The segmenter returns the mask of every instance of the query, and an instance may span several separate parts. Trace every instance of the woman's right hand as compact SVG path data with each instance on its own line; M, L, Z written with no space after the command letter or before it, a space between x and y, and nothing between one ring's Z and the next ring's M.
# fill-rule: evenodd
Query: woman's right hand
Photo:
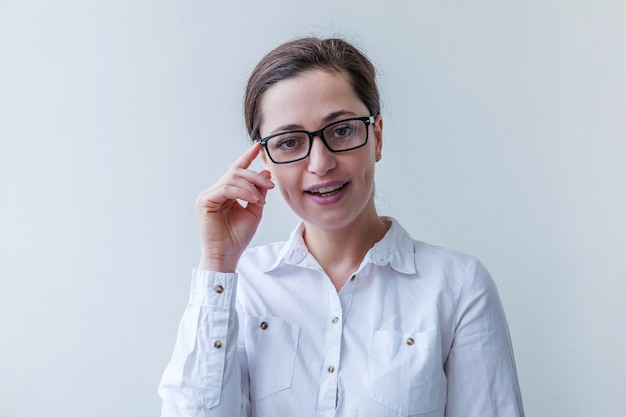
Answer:
M234 272L240 257L252 239L260 222L265 201L267 191L275 186L271 179L271 174L267 169L259 172L247 169L260 153L261 145L257 142L243 154L218 181L199 195L196 200L196 205L198 210L201 242L201 258L198 269L212 270L218 272ZM248 203L244 207L238 200Z

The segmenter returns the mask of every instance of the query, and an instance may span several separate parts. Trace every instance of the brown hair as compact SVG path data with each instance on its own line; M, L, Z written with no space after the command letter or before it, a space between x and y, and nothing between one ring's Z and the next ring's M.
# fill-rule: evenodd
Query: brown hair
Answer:
M248 81L245 93L244 106L244 114L247 131L251 139L255 140L260 138L259 130L262 120L260 105L263 94L274 84L283 80L296 77L307 71L314 69L321 69L339 72L347 75L357 96L365 104L372 115L377 117L380 113L380 100L376 80L375 68L365 55L355 47L342 39L332 38L327 39L311 38L301 38L283 44L272 50L257 64Z

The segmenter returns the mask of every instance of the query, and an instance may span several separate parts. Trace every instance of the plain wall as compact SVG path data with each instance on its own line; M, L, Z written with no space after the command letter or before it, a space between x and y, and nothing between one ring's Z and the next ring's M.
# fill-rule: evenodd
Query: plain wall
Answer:
M475 254L489 267L498 285L509 320L527 415L537 417L615 416L623 412L623 390L626 385L625 339L626 241L626 8L625 1L520 0L272 1L91 0L83 1L0 0L0 417L130 417L158 415L161 403L155 391L173 348L177 326L188 296L190 272L199 259L194 196L213 182L248 145L241 117L244 81L258 60L273 47L296 36L341 34L363 48L377 65L384 102L384 147L376 178L379 212L396 217L417 239ZM254 244L286 239L297 220L274 191Z

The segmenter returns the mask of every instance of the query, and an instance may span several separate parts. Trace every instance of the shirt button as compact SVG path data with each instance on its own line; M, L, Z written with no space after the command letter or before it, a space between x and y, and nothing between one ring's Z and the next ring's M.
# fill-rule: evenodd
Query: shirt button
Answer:
M268 323L264 321L264 323L263 321L260 325L260 327L262 330L266 330L268 327Z
M406 344L410 346L412 346L415 342L413 338L409 337L406 341Z
M338 323L339 319L338 317L334 317L332 320L333 325L334 324Z
M214 287L215 292L219 294L223 293L224 291L224 287L222 285L218 285Z
M220 340L216 340L214 343L214 347L218 349L219 349L223 346L221 341Z
M334 373L335 369L335 367L331 365L331 366L328 367L328 372L330 373Z
M356 275L352 275L350 279L350 281L354 281L356 279Z

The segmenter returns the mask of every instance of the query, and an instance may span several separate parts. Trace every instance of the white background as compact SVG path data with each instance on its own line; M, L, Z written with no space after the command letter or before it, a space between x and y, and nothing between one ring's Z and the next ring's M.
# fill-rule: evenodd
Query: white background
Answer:
M161 404L155 390L173 347L178 321L186 303L190 273L198 258L194 197L214 181L248 145L241 116L244 81L258 60L274 46L299 35L342 35L366 50L381 72L385 144L376 175L379 212L394 216L418 239L476 254L492 270L507 312L528 417L614 416L622 414L626 372L624 317L626 286L626 9L625 1L521 0L270 1L110 0L0 0L0 417L138 417L158 415ZM254 244L285 239L297 220L274 191Z

